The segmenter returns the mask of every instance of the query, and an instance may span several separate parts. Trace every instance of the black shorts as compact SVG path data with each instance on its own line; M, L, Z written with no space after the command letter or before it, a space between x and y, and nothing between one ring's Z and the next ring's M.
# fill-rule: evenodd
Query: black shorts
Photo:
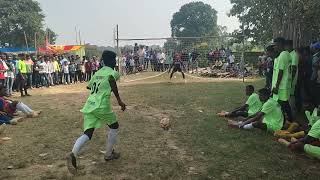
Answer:
M174 65L173 72L178 72L176 71L181 72L182 72L181 66L175 66Z

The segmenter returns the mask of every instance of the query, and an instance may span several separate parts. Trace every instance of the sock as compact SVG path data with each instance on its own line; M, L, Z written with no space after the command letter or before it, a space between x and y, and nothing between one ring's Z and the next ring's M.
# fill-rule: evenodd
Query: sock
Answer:
M26 114L29 114L33 112L33 110L28 107L28 106L21 102L19 102L16 106L18 110L19 110Z
M253 129L254 128L251 122L250 124L245 125L244 124L243 129Z
M73 154L76 156L77 156L83 145L88 141L89 141L89 137L85 134L83 134L83 135L79 137L76 141L72 150Z
M111 156L113 149L114 144L116 144L118 129L110 129L108 135L107 139L106 154L107 157Z

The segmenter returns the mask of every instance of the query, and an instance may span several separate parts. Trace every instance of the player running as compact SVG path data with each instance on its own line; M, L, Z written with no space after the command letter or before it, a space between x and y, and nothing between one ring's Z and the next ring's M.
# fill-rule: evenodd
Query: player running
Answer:
M184 80L185 78L185 76L182 70L184 67L183 62L181 60L181 55L179 53L175 53L174 57L173 62L168 72L169 73L170 73L172 66L173 68L173 69L170 76L170 79L172 79L174 73L178 71L181 72L181 73L183 77Z
M126 108L126 105L122 101L119 95L117 86L116 82L120 77L119 73L114 70L116 63L116 55L113 51L105 50L102 55L102 60L105 66L95 73L91 79L89 83L87 88L90 89L90 94L88 98L86 103L81 111L84 117L83 125L84 129L84 134L77 139L75 143L71 153L67 156L67 160L68 170L74 175L77 171L77 160L76 158L80 150L84 145L87 141L91 140L93 133L96 128L100 128L102 124L107 124L110 128L106 142L107 142L106 149L105 160L108 161L120 158L120 154L115 152L113 149L114 144L116 143L118 130L119 126L116 115L112 110L110 99L111 93L112 91L115 96L123 112Z

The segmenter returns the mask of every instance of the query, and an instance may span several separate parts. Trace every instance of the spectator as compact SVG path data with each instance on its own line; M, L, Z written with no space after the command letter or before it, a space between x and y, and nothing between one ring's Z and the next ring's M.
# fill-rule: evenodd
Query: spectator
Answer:
M54 66L52 62L52 58L50 58L52 57L48 58L46 63L47 65L47 74L49 81L50 86L54 86L53 76L54 72Z
M92 64L91 62L86 56L85 65L85 79L86 81L90 81L92 73L92 66L91 68Z
M64 76L63 80L64 78L64 84L70 84L69 78L70 80L69 71L69 66L68 62L65 61L63 65L62 69Z
M20 89L21 97L30 96L27 91L27 68L26 63L25 59L26 61L26 56L23 54L21 54L21 59L19 61L19 75ZM24 95L23 93L24 91Z
M38 63L39 71L40 80L41 84L41 87L45 87L43 86L49 87L50 85L47 74L46 75L47 71L47 65L44 59L44 57L40 57L40 59Z
M12 56L8 56L7 63L6 61L8 68L6 82L5 84L6 88L6 94L7 96L11 96L13 93L13 85L15 77L15 66L12 59Z
M78 81L76 81L76 65L74 61L71 61L70 65L69 66L70 81L71 85L73 82L74 84Z
M266 53L267 57L266 61L267 67L266 72L265 76L266 74L266 86L264 86L270 90L271 90L272 85L272 81L273 67L274 63L273 63L275 56L274 46L272 45L268 45L270 46L266 47Z
M33 77L32 78L33 71L33 67L34 63L30 56L31 55L26 55L26 58L24 62L25 62L26 68L27 87L30 88L32 87L32 83Z
M60 80L59 76L61 73L61 69L60 65L58 61L58 57L54 57L53 62L52 61L54 69L53 76L53 82L55 85L59 85L61 81Z
M5 78L5 73L7 70L6 65L4 64L6 64L4 60L5 60L5 56L6 55L2 54L0 56L0 85L1 85L3 86L5 82L6 76Z
M312 60L312 70L310 88L312 97L312 101L313 105L317 107L318 106L320 105L320 97L319 93L320 91L320 42L315 42L317 43L312 44L311 49L313 55Z
M82 62L80 58L80 56L76 55L75 63L76 67L76 72L75 81L78 82L82 82L82 73L81 68Z

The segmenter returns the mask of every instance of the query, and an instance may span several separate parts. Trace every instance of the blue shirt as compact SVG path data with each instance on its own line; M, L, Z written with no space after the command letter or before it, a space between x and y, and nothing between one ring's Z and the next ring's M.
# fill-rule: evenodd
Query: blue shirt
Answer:
M15 71L16 75L19 74L19 60L12 60L12 62L15 67L16 73Z

